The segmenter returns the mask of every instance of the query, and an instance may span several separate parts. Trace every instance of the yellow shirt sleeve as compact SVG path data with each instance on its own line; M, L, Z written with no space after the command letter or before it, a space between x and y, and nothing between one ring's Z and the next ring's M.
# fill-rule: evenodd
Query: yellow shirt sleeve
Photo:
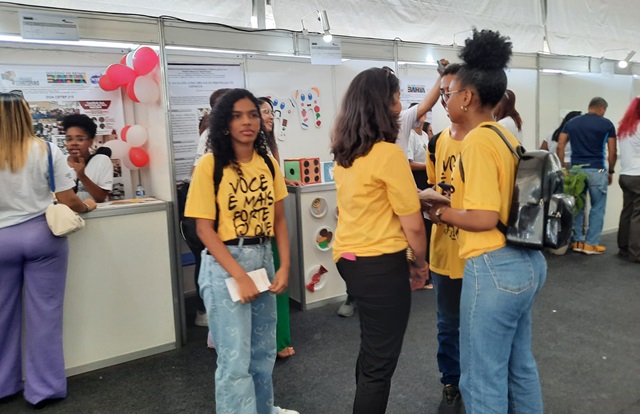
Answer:
M214 165L214 159L213 154L209 153L202 156L195 168L190 185L185 208L185 216L187 217L208 219L215 220L216 216L216 205L214 191L213 175Z
M496 159L495 149L481 140L475 140L472 144L463 149L461 159L462 157L465 177L465 194L463 202L463 208L470 210L484 210L500 212L503 202L499 186L499 175L498 166L502 161Z
M385 184L389 201L393 211L398 216L405 216L415 213L421 209L416 186L408 161L405 155L399 147L391 149L388 155L385 159L383 166L377 170L381 173L378 178Z

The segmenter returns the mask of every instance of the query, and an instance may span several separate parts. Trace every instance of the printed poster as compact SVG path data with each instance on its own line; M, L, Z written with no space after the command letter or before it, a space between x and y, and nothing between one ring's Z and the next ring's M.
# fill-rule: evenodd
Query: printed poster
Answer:
M244 88L245 84L243 71L240 65L195 65L169 64L168 71L169 94L171 113L171 129L177 182L190 180L196 152L197 143L200 135L199 131L201 122L209 114L210 108L209 97L215 91L222 88Z
M97 132L94 141L94 150L110 140L118 138L118 133L125 125L122 98L120 89L113 91L104 91L98 86L98 81L104 69L103 67L57 67L29 65L0 65L0 91L5 92L21 92L29 104L34 125L34 131L37 136L54 143L67 155L64 132L61 126L61 121L64 116L75 113L84 114L92 118L97 127ZM125 198L125 193L132 194L130 180L123 180L122 166L120 159L112 159L114 166L114 182L111 199Z

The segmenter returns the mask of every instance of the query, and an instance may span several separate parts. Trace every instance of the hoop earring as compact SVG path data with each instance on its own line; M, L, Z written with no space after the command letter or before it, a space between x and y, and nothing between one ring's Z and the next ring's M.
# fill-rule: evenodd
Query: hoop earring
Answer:
M229 130L224 130L223 133L225 135L229 135Z

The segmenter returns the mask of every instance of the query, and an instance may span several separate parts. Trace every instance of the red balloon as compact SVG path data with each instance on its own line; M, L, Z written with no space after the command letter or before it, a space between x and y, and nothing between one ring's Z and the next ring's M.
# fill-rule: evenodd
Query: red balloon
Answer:
M119 86L127 84L131 82L135 79L136 75L133 69L121 64L110 64L106 70L106 74L113 83Z
M119 63L125 65L126 65L127 54L126 56L126 54L120 59Z
M129 131L130 126L128 125L122 128L120 136L122 141L127 142L127 137L126 139L127 133L128 129Z
M151 72L155 68L159 61L158 55L151 47L143 46L133 52L133 67L135 71L138 75L145 75Z
M119 88L119 85L116 84L112 81L111 81L107 75L102 75L100 78L98 83L101 88L102 89L106 91L111 91L115 90Z
M147 152L143 149L139 147L132 147L129 151L129 158L132 164L137 167L142 168L146 166L149 162L149 156Z
M137 103L139 103L140 102L136 95L135 96L135 91L134 87L135 83L135 78L133 81L127 84L126 89L127 94L131 100Z

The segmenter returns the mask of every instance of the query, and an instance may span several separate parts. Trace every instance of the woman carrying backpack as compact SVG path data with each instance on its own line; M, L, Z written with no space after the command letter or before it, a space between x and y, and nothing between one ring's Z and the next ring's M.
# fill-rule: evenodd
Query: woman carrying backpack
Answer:
M511 56L511 43L497 32L473 30L473 38L467 40L460 56L464 63L450 85L447 106L451 121L462 125L470 131L463 140L460 160L451 177L455 191L452 196L451 207L440 205L430 208L430 216L434 223L446 223L460 228L458 238L460 257L466 259L460 305L460 361L461 371L460 386L467 414L485 414L514 412L523 413L543 413L541 390L537 368L531 349L532 305L546 278L546 263L541 251L510 246L497 226L499 221L507 223L513 191L517 160L497 133L482 126L489 125L497 127L515 148L518 143L516 138L493 119L492 110L506 92L507 78L504 70Z
M198 235L206 248L202 253L202 265L199 276L200 292L206 305L209 324L216 346L218 358L215 379L216 413L271 414L298 413L274 406L272 375L276 354L276 295L287 289L290 263L289 241L284 213L283 200L287 194L282 174L272 174L272 168L278 171L277 161L268 156L258 100L246 89L233 89L224 94L218 101L210 116L208 145L213 152L204 155L195 168L185 208L185 216L195 218ZM261 293L247 272L265 268L270 283L269 290ZM280 255L280 268L275 273L270 241L275 237ZM234 302L227 287L232 278L237 286L239 300Z

